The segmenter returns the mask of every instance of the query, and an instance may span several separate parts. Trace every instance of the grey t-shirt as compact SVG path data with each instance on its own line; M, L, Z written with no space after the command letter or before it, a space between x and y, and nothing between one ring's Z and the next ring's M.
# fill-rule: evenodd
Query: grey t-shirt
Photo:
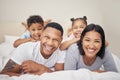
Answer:
M76 70L82 68L86 68L92 71L92 70L96 70L101 69L99 68L103 65L105 70L108 71L113 71L117 72L117 70L114 60L110 51L106 48L104 58L102 59L99 57L97 57L94 63L90 66L88 66L84 63L83 58L78 49L78 47L76 43L74 44L73 44L67 49L66 53L65 64L64 69L67 70Z

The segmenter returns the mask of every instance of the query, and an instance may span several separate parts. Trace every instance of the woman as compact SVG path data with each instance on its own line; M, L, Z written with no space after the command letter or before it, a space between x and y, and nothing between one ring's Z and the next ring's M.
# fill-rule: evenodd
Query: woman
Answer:
M74 44L69 47L67 51L65 63L65 70L76 70L82 68L86 68L92 71L101 72L109 71L113 71L117 72L117 69L114 62L113 58L111 54L107 49L107 47L105 50L105 36L104 31L101 26L93 24L91 24L87 26L83 31L81 35L81 37L79 41L78 40L78 44ZM100 70L100 68L103 64L104 68L104 70Z

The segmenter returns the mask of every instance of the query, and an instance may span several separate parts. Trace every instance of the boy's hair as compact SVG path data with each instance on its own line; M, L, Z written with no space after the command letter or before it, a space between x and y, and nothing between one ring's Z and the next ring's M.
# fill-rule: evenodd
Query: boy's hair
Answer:
M82 20L87 27L87 17L85 16L84 15L82 19L82 17L74 19L74 18L69 19L72 21L72 26L73 26L75 21L80 20Z
M34 15L30 16L27 20L28 29L33 23L39 23L43 26L44 26L44 22L41 16L37 15Z
M85 53L82 46L82 42L84 37L87 32L92 31L98 32L101 36L102 44L100 51L97 53L97 57L98 56L102 59L104 57L105 51L105 34L103 28L99 25L93 24L89 24L83 31L81 35L80 40L78 42L78 48L80 52L81 55L85 55Z
M56 29L60 31L62 36L63 36L63 31L64 33L62 26L59 24L55 22L51 22L47 24L44 28L44 31L47 27L51 27Z

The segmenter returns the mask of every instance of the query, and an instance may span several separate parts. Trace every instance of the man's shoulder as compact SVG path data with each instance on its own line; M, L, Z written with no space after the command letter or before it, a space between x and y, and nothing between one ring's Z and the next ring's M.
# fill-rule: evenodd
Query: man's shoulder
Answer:
M32 47L40 45L40 41L36 41L38 42L27 42L20 45L20 46L24 47L22 46L26 47L30 47L34 46Z

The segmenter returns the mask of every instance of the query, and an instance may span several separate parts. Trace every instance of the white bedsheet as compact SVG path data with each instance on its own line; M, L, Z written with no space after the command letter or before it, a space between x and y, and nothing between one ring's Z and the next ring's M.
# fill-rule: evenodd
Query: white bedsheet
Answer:
M120 80L120 73L112 72L108 72L100 73L92 72L86 69L80 69L78 70L73 70L65 71L61 71L50 73L45 73L40 76L38 75L32 75L28 74L22 75L18 77L14 76L13 77L9 77L4 75L0 75L0 80Z

